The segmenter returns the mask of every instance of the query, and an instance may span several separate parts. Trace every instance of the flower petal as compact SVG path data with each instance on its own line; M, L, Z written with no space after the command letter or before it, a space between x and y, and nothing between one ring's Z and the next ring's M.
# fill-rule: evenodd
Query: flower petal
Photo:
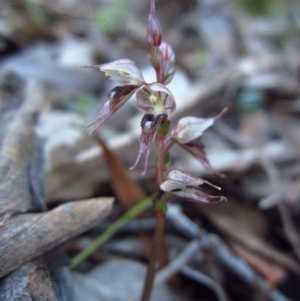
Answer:
M168 89L163 85L159 83L152 83L154 84L145 85L138 90L136 94L136 102L134 105L139 109L145 113L157 115L162 114L171 114L176 108L176 104L173 96L169 89Z
M205 180L194 176L182 171L178 170L173 170L168 173L166 180L159 186L161 190L191 201L205 203L211 203L210 199L215 199L215 198L219 199L216 203L227 199L222 196L212 196L205 193L201 191L200 187L203 183L211 186L221 191L221 188L212 184Z
M227 110L227 108L226 108L221 111L221 113L216 116L212 118L207 118L207 119L195 117L185 117L179 120L176 126L172 132L173 137L180 143L183 144L187 143L194 140L202 135L205 130L211 126L212 126L216 119L220 118Z
M98 118L86 127L87 128L92 127L90 126L96 125L95 129L89 134L91 134L95 132L102 124L105 121L117 111L134 93L137 90L138 86L134 85L128 85L124 86L118 86L111 90L108 95L109 99L105 104L101 110Z
M150 114L145 114L142 119L141 124L142 132L140 136L140 148L139 153L137 159L135 163L130 169L134 169L139 161L140 158L143 153L145 153L145 165L143 173L144 174L148 166L148 159L151 147L154 141L157 132L162 122L168 116L165 114L161 114L156 117L154 115Z
M227 199L223 196L212 196L205 193L199 190L191 188L187 188L187 189L178 191L172 193L177 196L190 201L199 203L214 204L221 202ZM216 201L212 202L211 199L219 199Z
M224 176L218 172L215 170L214 170L209 161L206 155L205 149L205 145L199 140L201 139L196 139L192 141L184 144L182 144L177 141L179 146L180 146L203 164L205 168L209 170L213 173L221 177Z
M171 46L167 43L163 41L159 47L160 53L161 53L161 57L162 61L171 62L169 63L174 63L175 61L175 54Z
M168 173L168 174L165 181L160 185L161 190L168 192L183 190L187 188L192 186L197 187L203 184L206 184L211 186L219 190L221 189L220 187L216 186L205 180L179 170L173 170Z
M144 86L140 87L142 88L139 88L136 94L136 101L134 104L134 106L143 112L147 114L153 114L155 111L154 104L150 101L151 91Z
M134 62L128 59L121 59L108 63L99 65L85 66L81 66L84 68L99 68L101 71L106 73L113 80L121 84L129 84L141 86L144 82L143 76L142 76L141 72Z

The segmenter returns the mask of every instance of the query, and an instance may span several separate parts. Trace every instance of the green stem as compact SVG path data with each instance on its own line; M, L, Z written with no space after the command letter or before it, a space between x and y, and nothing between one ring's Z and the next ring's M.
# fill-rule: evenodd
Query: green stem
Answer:
M137 216L152 206L152 201L150 197L147 197L129 210L112 224L111 226L93 241L91 245L90 245L82 251L78 253L75 257L72 258L69 268L72 269L74 268L86 259L98 249L102 245L107 241L121 228L129 221Z

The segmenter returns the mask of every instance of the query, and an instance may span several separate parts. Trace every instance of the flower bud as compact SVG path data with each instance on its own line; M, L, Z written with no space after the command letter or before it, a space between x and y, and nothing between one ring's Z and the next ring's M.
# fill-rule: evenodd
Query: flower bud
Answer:
M164 42L163 41L159 47L161 57L162 61L167 61L171 63L174 63L175 61L175 54L172 48L168 43Z
M158 19L156 16L155 11L155 2L156 1L152 0L150 4L150 12L148 20L148 30L147 35L148 45L151 47L156 47L160 46L162 38L162 32L159 20Z

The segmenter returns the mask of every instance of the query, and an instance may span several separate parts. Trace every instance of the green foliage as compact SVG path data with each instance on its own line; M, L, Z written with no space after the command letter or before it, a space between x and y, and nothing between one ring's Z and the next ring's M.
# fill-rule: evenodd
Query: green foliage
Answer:
M197 62L196 62L199 67L197 68L202 69L208 66L209 62L209 56L207 52L201 51L197 57Z
M63 108L68 111L78 113L85 116L89 110L93 105L93 99L87 96L79 96L75 99L71 99L63 103Z
M128 17L129 13L127 8L125 4L125 0L111 0L111 5L101 9L95 12L92 16L92 20L98 29L103 33L110 33L114 31L116 27L126 20Z
M171 161L171 157L169 153L170 152L168 152L165 157L164 164L164 165L166 169L170 167Z
M46 23L46 19L44 11L40 4L33 0L26 0L26 6L29 14L32 20L36 23L41 25Z
M264 94L262 91L249 89L245 89L240 92L236 100L238 109L242 112L246 113L250 113L262 110L264 108L266 99Z
M272 14L276 12L277 6L279 2L278 0L236 0L243 8L249 12L254 15L267 15Z

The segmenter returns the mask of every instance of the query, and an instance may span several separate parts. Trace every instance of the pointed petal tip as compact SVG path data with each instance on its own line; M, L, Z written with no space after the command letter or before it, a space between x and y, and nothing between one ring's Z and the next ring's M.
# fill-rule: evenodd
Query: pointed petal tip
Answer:
M80 68L99 68L99 66L97 65L84 65L80 66Z
M226 197L222 196L221 195L220 201L224 201L227 202L228 200Z
M136 168L137 165L140 159L141 155L141 151L140 151L136 160L133 166L130 167L129 170L134 170L132 169Z
M226 108L223 108L221 112L215 117L215 119L219 119L220 118L229 110L228 107L224 107Z

